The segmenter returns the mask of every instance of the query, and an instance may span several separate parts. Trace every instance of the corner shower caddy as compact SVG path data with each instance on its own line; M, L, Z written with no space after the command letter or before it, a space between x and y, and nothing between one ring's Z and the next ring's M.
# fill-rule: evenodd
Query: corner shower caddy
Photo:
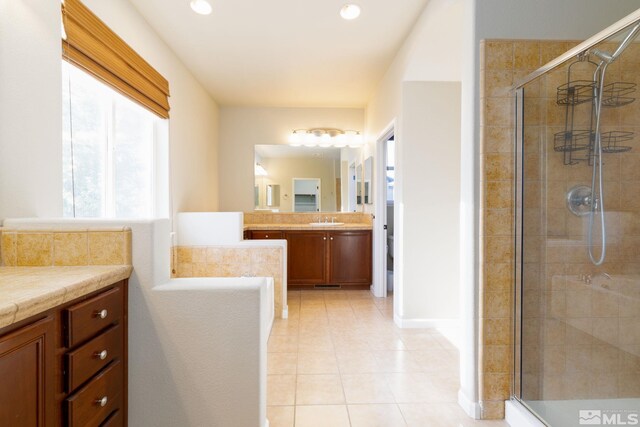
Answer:
M598 64L590 59L588 54L578 56L577 60L569 65L567 75L567 83L560 85L557 89L556 105L565 106L565 130L554 134L554 151L564 153L564 165L576 165L585 160L592 166L595 155L594 148L596 136L594 126L594 104L597 100L598 82L596 80L572 79L572 68L577 64L588 64L594 67L594 77ZM603 90L602 107L614 108L627 105L635 101L635 97L629 96L636 91L636 84L627 82L613 82L604 86ZM634 132L616 131L601 132L600 137L603 153L620 153L630 151L632 147L624 144L634 139ZM574 126L574 122L577 106L588 103L588 112L590 119L588 129L579 129Z

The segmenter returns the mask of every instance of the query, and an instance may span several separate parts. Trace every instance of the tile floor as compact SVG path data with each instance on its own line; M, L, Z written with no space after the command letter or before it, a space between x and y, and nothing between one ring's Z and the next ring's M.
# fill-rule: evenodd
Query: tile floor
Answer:
M475 421L467 417L456 403L459 380L457 349L435 330L415 329L399 329L393 322L393 298L376 298L368 291L327 290L323 291L289 291L289 320L275 320L268 345L268 406L267 413L271 427L472 427L509 427L505 422Z

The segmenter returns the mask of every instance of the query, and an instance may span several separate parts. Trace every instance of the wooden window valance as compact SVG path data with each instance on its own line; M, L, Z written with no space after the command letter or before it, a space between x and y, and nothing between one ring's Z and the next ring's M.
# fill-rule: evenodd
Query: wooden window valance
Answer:
M78 0L65 0L62 4L62 16L66 39L62 39L62 54L64 59L80 67L121 93L163 118L168 118L170 109L168 98L170 94L168 81L149 64L83 4Z

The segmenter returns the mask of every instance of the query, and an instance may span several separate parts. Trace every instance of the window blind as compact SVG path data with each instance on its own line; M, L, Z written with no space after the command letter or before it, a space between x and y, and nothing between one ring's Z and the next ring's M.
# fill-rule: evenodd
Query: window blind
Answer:
M83 69L119 92L140 104L162 118L168 118L170 108L168 98L170 94L168 81L150 65L79 0L65 0L62 4L62 16L66 39L62 39L62 54L64 59Z

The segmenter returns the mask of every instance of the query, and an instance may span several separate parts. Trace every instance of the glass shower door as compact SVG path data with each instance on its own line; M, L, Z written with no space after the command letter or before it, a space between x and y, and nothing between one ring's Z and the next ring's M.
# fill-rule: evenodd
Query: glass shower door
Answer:
M633 28L615 35L524 85L518 90L516 106L517 128L516 254L515 363L514 395L544 422L551 426L566 427L585 425L640 425L640 102L636 99L640 73L640 43L628 41Z

